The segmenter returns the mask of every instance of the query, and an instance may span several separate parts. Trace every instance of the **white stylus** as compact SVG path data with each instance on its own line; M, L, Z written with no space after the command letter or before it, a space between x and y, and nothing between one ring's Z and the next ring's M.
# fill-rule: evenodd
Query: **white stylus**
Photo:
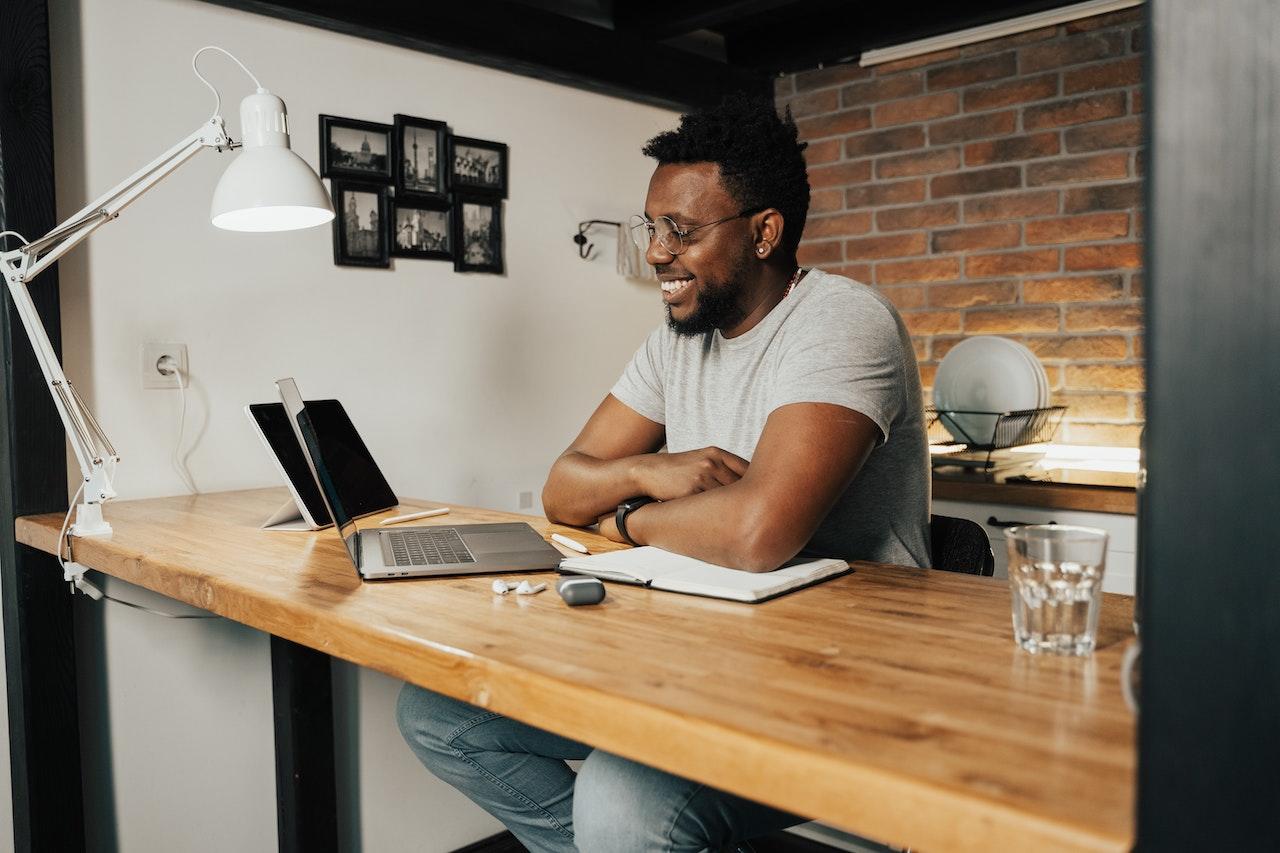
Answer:
M589 554L588 549L580 543L570 538L557 533L552 533L550 537L552 540L572 550L584 554Z
M392 517L383 520L378 523L381 525L387 525L414 520L447 514L451 511L446 507Z

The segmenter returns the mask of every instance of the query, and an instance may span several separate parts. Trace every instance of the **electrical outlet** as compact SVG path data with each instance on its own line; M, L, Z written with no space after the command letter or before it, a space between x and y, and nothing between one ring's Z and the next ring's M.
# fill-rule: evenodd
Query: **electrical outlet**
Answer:
M533 507L533 495L531 491L521 491L518 495L518 509L529 509Z
M184 343L169 343L143 343L141 350L142 380L144 389L177 390L179 381L179 377L161 372L159 364L166 356L176 362L181 372L181 381L183 389L190 386L188 380L189 374L187 348Z

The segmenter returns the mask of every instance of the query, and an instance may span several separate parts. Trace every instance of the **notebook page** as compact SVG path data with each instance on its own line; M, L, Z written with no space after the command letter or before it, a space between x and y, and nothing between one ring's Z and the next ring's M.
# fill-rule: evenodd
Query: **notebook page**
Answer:
M652 584L653 588L747 601L754 601L780 593L847 570L848 564L842 560L825 559L790 565L767 573L754 573L730 569L705 563L688 567L655 580Z
M632 549L562 560L560 569L592 575L608 580L631 580L650 583L653 588L744 601L753 601L845 571L848 563L833 559L812 560L788 565L769 573L753 573L720 566L650 546L643 546Z
M573 557L562 560L560 565L562 569L603 577L628 577L644 582L669 575L696 566L704 566L724 571L729 570L650 546L643 546L630 549L579 557Z

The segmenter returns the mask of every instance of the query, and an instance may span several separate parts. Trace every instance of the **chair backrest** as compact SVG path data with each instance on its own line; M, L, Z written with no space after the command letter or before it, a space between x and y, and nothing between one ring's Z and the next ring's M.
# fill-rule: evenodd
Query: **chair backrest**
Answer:
M994 556L987 533L981 525L971 520L955 517L932 515L930 526L933 569L979 575L989 577L994 574Z

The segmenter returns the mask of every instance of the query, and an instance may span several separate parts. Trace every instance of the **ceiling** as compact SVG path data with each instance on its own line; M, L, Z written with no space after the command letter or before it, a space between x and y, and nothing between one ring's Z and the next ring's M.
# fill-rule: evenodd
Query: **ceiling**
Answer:
M460 3L380 0L209 0L216 4L295 21L652 104L676 108L714 102L726 91L737 89L768 91L770 76L855 59L864 51L1072 4L1076 0L920 0L903 4L849 0L649 0L640 3L609 0L466 0Z

